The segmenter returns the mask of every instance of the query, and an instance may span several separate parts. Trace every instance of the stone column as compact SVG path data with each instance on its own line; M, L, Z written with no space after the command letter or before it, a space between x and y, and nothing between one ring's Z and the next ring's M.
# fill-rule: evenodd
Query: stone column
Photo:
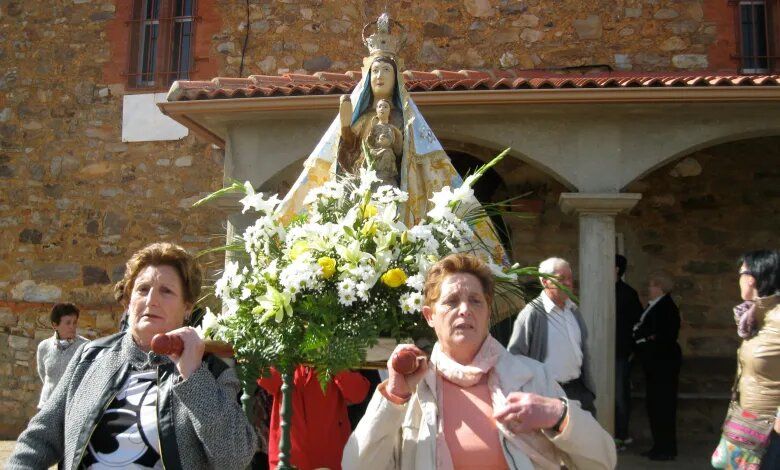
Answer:
M579 217L579 294L580 306L589 334L587 345L591 363L591 375L596 388L596 404L598 419L602 426L610 432L614 433L615 373L615 279L614 268L615 246L615 217L618 213L630 210L641 199L641 194L629 193L562 193L558 202L565 213L576 213Z

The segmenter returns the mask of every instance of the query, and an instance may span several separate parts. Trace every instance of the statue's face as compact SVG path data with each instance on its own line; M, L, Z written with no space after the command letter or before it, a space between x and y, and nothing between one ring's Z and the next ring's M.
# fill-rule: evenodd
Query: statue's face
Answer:
M395 79L392 65L386 62L375 61L371 67L371 85L372 91L375 97L391 97L393 93L393 89L395 85Z
M384 118L389 117L390 109L390 104L386 100L382 100L377 104L376 109L377 117L384 122Z

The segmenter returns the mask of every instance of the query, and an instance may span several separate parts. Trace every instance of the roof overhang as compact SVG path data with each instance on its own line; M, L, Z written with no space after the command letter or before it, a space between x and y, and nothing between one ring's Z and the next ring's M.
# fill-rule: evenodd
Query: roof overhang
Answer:
M780 86L708 86L701 87L570 88L536 89L427 91L411 92L415 102L422 110L440 108L461 108L476 113L482 108L488 108L531 105L590 105L623 104L652 105L695 103L780 103ZM230 123L253 120L284 119L315 115L336 115L340 94L327 95L275 96L164 102L158 104L162 112L211 143L224 148Z

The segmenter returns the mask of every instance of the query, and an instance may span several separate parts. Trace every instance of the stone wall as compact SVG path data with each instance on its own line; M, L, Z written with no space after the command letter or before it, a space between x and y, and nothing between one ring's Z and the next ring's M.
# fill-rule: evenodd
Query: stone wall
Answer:
M194 200L221 186L223 153L193 136L174 142L123 143L121 137L123 84L104 78L102 67L112 58L111 45L105 39L107 25L117 18L116 6L112 1L65 0L41 2L8 1L0 3L0 224L0 428L0 438L14 438L34 412L40 387L35 367L36 342L52 334L47 318L53 302L72 301L81 306L80 333L92 338L115 332L122 309L114 303L110 285L121 277L125 260L137 249L155 240L179 242L193 251L221 244L222 220L210 210L189 208Z
M580 0L550 1L532 0L401 0L388 3L389 13L408 29L408 47L403 55L407 68L421 70L446 69L494 69L507 68L534 69L606 65L618 70L650 71L669 70L733 69L737 66L728 56L734 49L733 14L724 2L693 0ZM245 74L309 73L327 70L339 71L359 69L363 49L359 47L362 26L380 14L386 2L342 1L280 1L250 0L248 20L250 33L244 58ZM244 8L235 8L235 0L218 0L225 14L225 27L215 39L228 64L225 70L232 76L239 72L248 16Z

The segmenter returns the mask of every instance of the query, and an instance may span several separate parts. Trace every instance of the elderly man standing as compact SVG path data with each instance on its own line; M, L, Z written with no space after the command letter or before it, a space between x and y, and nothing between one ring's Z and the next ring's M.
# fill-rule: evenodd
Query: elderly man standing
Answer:
M577 306L569 297L566 291L558 286L563 286L571 292L573 285L572 271L569 262L560 258L549 258L540 263L539 272L555 277L556 281L545 277L540 277L543 290L539 296L527 304L516 319L507 349L512 353L532 358L544 363L551 376L562 386L568 398L580 401L582 409L589 411L595 416L595 396L589 374L589 361L586 344L587 338L586 326Z

